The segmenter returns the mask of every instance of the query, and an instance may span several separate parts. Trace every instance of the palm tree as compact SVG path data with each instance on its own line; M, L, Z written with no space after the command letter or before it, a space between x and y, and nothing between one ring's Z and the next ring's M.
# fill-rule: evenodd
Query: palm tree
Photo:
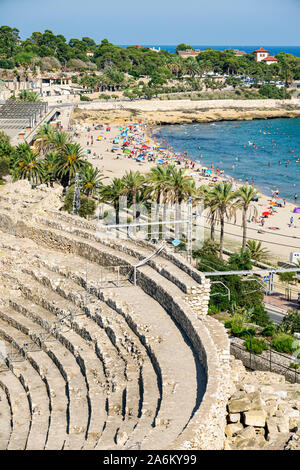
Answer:
M51 182L50 183L51 187L54 179L55 180L57 175L56 174L56 167L58 159L58 155L55 153L48 153L45 158L44 161L44 179L45 183Z
M35 133L34 140L35 140L34 145L37 150L45 155L46 154L50 151L52 147L52 143L51 143L53 138L54 132L53 126L49 124L44 124L46 125L42 125L36 135Z
M119 213L120 215L120 199L124 194L124 184L123 179L118 178L114 178L110 185L102 186L99 191L101 202L107 202L113 204L114 209L116 217L116 224L119 224L120 218Z
M141 190L145 183L145 177L138 171L134 172L130 171L131 172L126 172L123 178L124 190L124 194L131 197L132 198L133 214L133 220L136 221L136 207L138 192ZM135 230L134 228L134 232L135 234Z
M240 187L236 194L237 198L237 204L240 209L242 209L242 222L243 232L242 251L246 250L247 236L247 214L252 202L254 198L258 196L257 190L252 186L247 185ZM253 207L253 214L256 218L257 215L257 211L256 207Z
M169 182L169 186L168 188L170 201L175 204L176 217L177 221L181 219L181 203L196 193L195 183L192 177L186 175L186 170L182 169L178 169L172 166L170 169ZM175 232L177 239L180 231L180 227L176 223Z
M40 101L39 97L37 92L35 92L27 90L23 90L19 93L18 100L18 101L29 102L36 102Z
M173 166L170 167L169 182L169 189L171 193L171 198L174 203L179 204L188 198L188 197L193 195L196 191L195 183L192 177L186 175L186 170L181 168L179 169Z
M270 253L266 248L262 248L262 243L254 240L248 240L246 244L246 248L249 250L251 257L252 260L258 261L258 262L267 260L269 257Z
M83 151L80 145L76 143L67 143L63 148L59 156L57 161L56 166L57 175L61 177L63 185L69 185L71 179L75 177L75 174L81 172L79 171L90 165L90 163L83 159Z
M210 240L214 242L215 240L215 227L217 220L217 209L215 205L215 197L213 193L212 195L212 189L206 186L201 190L199 188L198 192L201 191L204 205L204 209L208 209L208 220L210 224Z
M87 166L80 171L79 176L81 180L82 187L82 191L87 197L92 196L94 195L98 187L100 186L101 182L104 178L103 174L96 168L91 167L93 166Z
M227 183L223 184L219 183L213 187L211 192L211 196L214 201L212 205L211 210L216 211L216 214L220 221L220 258L223 259L224 234L225 218L230 219L235 213L236 208L234 202L236 199L236 193L232 191L232 184Z
M146 183L150 183L149 184L145 191L145 196L150 196L156 201L157 205L157 214L159 211L159 206L161 203L165 204L168 199L168 191L170 187L170 183L171 167L170 165L159 165L155 167L152 167L150 171L146 176Z
M44 173L43 166L41 160L38 160L37 155L33 152L28 144L21 144L16 147L14 156L13 177L14 180L23 179L28 179L32 185L34 180L36 183L43 180Z
M67 133L63 131L59 132L55 131L50 137L50 144L52 151L59 153L63 150L66 144L71 143L70 141L70 137Z

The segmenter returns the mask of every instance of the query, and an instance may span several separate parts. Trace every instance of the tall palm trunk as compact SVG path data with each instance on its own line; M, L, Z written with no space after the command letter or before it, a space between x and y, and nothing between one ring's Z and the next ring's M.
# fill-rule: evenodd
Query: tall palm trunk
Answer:
M243 234L242 247L242 251L244 251L246 250L247 236L247 209L244 205L243 212L242 220L243 230Z
M211 241L215 241L215 214L213 214L211 218L211 224L210 237Z
M178 193L176 191L175 198L175 219L178 221L180 218L180 206ZM175 238L178 239L179 237L180 231L180 227L178 223L176 223L175 226Z
M224 239L224 227L225 223L224 218L224 212L222 212L220 218L220 259L223 259Z
M116 220L116 225L119 225L120 221L120 214L119 216L120 210L119 205L119 201L117 202L115 202L114 205Z
M133 210L133 222L135 225L136 221L136 201L137 195L135 190L133 190L132 193ZM136 227L133 227L133 234L135 237L136 233Z

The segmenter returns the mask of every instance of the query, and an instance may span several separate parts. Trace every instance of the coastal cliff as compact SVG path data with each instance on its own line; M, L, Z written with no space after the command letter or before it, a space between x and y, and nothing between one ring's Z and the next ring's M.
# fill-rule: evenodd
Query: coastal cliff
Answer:
M104 103L100 101L78 105L74 110L72 118L79 122L96 122L125 123L134 120L146 120L151 123L156 124L175 124L195 122L205 122L241 120L266 119L283 117L290 118L300 117L300 100L295 99L291 100L210 100L196 101L182 100L164 101L158 100L144 101L114 102Z

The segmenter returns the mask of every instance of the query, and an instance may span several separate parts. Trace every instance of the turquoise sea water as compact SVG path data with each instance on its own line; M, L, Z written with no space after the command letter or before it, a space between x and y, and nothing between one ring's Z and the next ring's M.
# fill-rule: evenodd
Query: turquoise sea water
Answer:
M254 177L254 185L266 194L271 195L273 190L278 189L280 197L293 201L295 192L298 194L298 203L300 207L300 117L291 119L272 119L248 121L234 121L226 122L172 125L163 126L155 130L154 136L160 140L168 147L173 147L176 152L186 151L190 159L200 161L203 166L210 167L213 162L215 168L224 169L225 175L232 176L238 181L251 183Z
M246 53L250 53L262 46L266 49L269 50L271 55L275 55L281 52L284 52L300 57L300 46L269 46L265 44L259 44L254 46L230 45L226 46L222 45L191 45L195 49L204 50L208 48L211 48L215 50L236 49L242 50L246 52ZM159 47L164 50L168 51L170 53L176 53L176 45L148 45L144 47L153 47L157 48ZM129 47L125 45L124 47Z

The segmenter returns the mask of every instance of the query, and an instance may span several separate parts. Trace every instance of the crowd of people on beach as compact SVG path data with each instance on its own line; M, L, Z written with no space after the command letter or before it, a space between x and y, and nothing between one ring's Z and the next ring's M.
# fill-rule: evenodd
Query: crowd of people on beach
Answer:
M179 152L175 152L173 147L167 147L165 140L157 141L152 135L152 128L148 125L147 121L139 121L131 124L119 126L117 135L111 135L111 126L108 122L104 125L94 124L83 124L72 129L75 138L85 138L87 153L87 159L98 160L103 160L103 155L95 151L95 143L101 141L105 144L105 150L111 154L113 160L126 159L134 161L140 166L146 163L150 163L162 165L176 165L188 171L186 172L195 179L196 184L208 184L210 187L219 182L223 183L228 182L233 183L233 189L235 189L238 183L231 177L226 176L222 168L215 168L213 163L208 167L203 166L200 162L190 159L186 151ZM256 224L261 227L259 230L263 234L262 230L265 226L267 220L279 210L286 207L286 200L279 197L279 190L275 189L264 210L258 217L251 216L247 222ZM292 215L287 223L290 228L297 228L295 221L294 215ZM251 179L251 184L247 178L244 183L254 185L254 178ZM280 230L280 227L267 227L271 230ZM294 198L295 204L297 201L297 193L295 193Z

